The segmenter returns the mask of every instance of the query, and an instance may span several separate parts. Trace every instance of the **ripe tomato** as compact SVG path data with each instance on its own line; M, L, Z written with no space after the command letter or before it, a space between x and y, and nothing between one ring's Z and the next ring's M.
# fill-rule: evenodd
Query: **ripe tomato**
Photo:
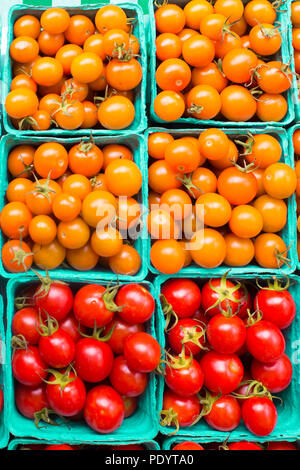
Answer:
M109 5L102 7L97 11L95 19L95 23L97 28L99 32L104 33L109 30L117 28L126 31L127 25L127 18L125 13L123 9L116 5Z
M130 100L124 96L116 95L108 98L102 102L98 109L98 118L101 125L106 129L119 130L126 128L130 126L134 120L135 114L135 110L134 106Z
M84 119L81 125L81 128L85 129L89 129L93 127L97 124L98 121L97 108L95 104L89 101L83 101L82 103L84 110Z
M107 191L101 190L98 190L91 192L84 198L82 206L82 217L86 223L90 226L96 228L98 225L98 228L102 228L109 224L115 215L117 206L117 201L113 194Z
M199 146L201 154L206 158L210 160L217 160L225 158L228 154L229 150L229 140L226 134L221 130L212 128L206 130L202 132L199 137Z
M191 358L186 358L184 359L180 356L176 356L167 363L164 376L166 385L175 393L180 396L187 397L191 397L198 393L201 389L203 385L204 379L203 373L201 368L199 364L195 359Z
M197 68L197 67L193 68L192 72L191 81L193 86L202 85L209 85L216 89L219 93L227 86L228 82L227 78L222 74L215 63L211 61L211 63L204 67Z
M9 173L14 177L22 176L22 178L29 178L31 169L32 169L32 164L35 151L34 147L30 145L20 145L13 148L10 152L8 156L7 164Z
M201 293L200 289L196 283L189 279L183 279L175 279L167 281L162 287L161 292L164 296L169 304L171 304L172 308L176 314L180 318L185 318L192 317L197 311L200 307L201 303Z
M36 215L50 215L52 211L52 206L55 196L61 192L59 184L54 181L48 178L38 180L34 183L31 192L27 193L25 197L26 204L32 213Z
M241 410L240 406L235 398L229 395L225 395L218 398L213 402L212 407L210 411L204 418L207 423L214 429L218 431L228 432L233 430L240 424L241 418Z
M15 201L16 202L11 202L5 205L2 210L0 216L0 222L1 228L4 234L9 238L19 239L21 235L23 239L27 236L29 225L32 218L32 214L28 208L23 202Z
M72 172L83 175L87 177L91 177L97 175L100 171L102 167L103 163L103 154L101 150L98 146L91 142L82 142L73 146L69 151L69 166Z
M115 298L115 302L117 306L122 307L118 314L121 319L127 323L131 324L140 323L144 323L152 317L154 311L155 305L154 299L151 294L144 286L137 284L127 284L129 285L124 285L119 289Z
M224 261L224 263L228 265L233 267L244 266L250 263L254 257L254 247L253 243L250 239L237 237L236 235L230 233L223 236L226 244L226 255Z
M39 19L32 15L23 15L15 21L13 28L13 32L15 37L26 36L35 39L39 36L41 28L40 22Z
M277 163L280 159L282 154L282 150L280 144L276 138L268 134L260 134L252 135L247 139L245 145L245 157L249 163L254 163L260 167L260 168L265 169L273 163Z
M141 372L148 373L153 371L157 367L160 362L161 352L160 346L156 339L153 338L150 334L142 332L138 332L130 335L125 339L124 344L124 356L128 363L129 367L136 371Z
M262 216L263 220L263 232L278 232L284 228L286 224L287 218L287 207L284 201L277 199L271 197L267 195L262 195L254 201L254 207L259 211Z
M31 62L38 56L39 50L39 46L37 41L33 38L29 36L19 36L14 39L11 44L9 50L11 58L15 61L21 63L27 63Z
M72 312L71 313L62 319L59 323L59 325L60 329L66 332L70 335L74 342L75 343L77 343L82 337L80 333L86 333L86 329L83 325L79 325L79 323L75 318Z
M288 387L291 381L293 373L293 367L291 362L287 355L283 354L278 360L269 364L262 363L255 359L252 360L251 365L251 374L254 380L261 382L271 393L277 393L282 391Z
M103 286L95 284L85 285L85 286L78 290L74 298L73 312L75 317L80 323L89 328L94 328L95 324L99 328L106 325L112 321L114 313L107 309L103 300L103 295L106 290Z
M114 359L112 368L109 379L114 389L118 392L123 396L133 397L141 395L145 391L147 384L147 374L145 373L139 372L133 369L129 366L128 362L124 356L119 356Z
M12 321L12 331L13 335L22 335L29 344L34 345L38 345L40 338L40 336L37 330L37 326L39 325L39 316L38 312L35 308L31 307L25 307L14 314Z
M43 334L41 335L38 347L40 355L45 362L49 366L57 369L61 368L66 367L72 362L75 356L75 344L69 333L68 333L60 328L52 331L52 327L44 325L46 329L44 332L43 324L40 325L40 330ZM47 327L49 329L47 332Z
M220 96L216 89L209 85L197 85L188 92L187 97L187 109L189 114L193 117L197 119L212 119L220 112L222 103Z
M101 58L96 54L92 52L84 52L74 58L71 64L71 73L73 77L81 83L89 83L95 81L100 75L103 69L103 64Z
M83 52L82 48L79 46L75 44L67 44L62 46L59 50L57 50L55 57L61 64L63 68L63 71L65 75L70 75L71 73L71 65L73 60Z
M90 390L87 394L86 402L84 408L84 418L88 425L97 432L103 433L104 434L113 432L121 426L124 418L124 405L121 396L112 387L105 385L98 385Z
M268 435L272 432L276 425L277 421L277 411L275 406L269 398L265 397L252 397L246 400L245 400L242 406L242 416L245 426L254 434L260 436L264 436Z
M40 19L42 28L48 32L52 34L56 34L65 32L68 27L70 23L70 18L69 14L65 9L61 8L50 8L43 12Z
M205 342L205 331L202 325L198 320L190 318L182 318L169 330L168 335L168 342L172 349L176 354L180 354L184 345L186 353L190 353L194 356L199 353L200 353L204 346Z
M298 450L297 446L294 443L286 441L272 441L274 442L269 442L267 450L272 450L270 451L279 450ZM297 3L296 1L295 3Z
M201 207L203 211L203 214L199 215L199 219L202 220L205 225L211 227L221 227L227 224L231 220L233 216L229 202L222 196L218 194L212 193L206 193L199 197L196 202L196 207Z
M254 304L255 308L259 308L263 315L264 320L270 321L275 324L278 328L283 329L287 328L293 321L295 317L296 311L295 301L290 293L286 290L278 290L270 288L268 289L260 289L256 295L254 300Z
M239 35L235 33L232 31L229 32L224 34L223 38L222 38L217 41L215 41L215 53L216 57L223 59L227 53L234 49L237 49L243 47L242 41Z
M5 100L5 108L7 113L11 118L16 119L21 119L25 117L30 116L36 113L38 109L39 104L37 96L31 89L25 87L21 87L9 92Z
M258 71L257 82L259 86L265 93L272 94L282 93L288 90L291 86L293 78L292 72L290 70L286 65L279 61L272 61L267 64L263 64L259 67Z
M237 236L241 238L247 238L247 239L256 237L263 229L263 218L259 210L254 207L250 205L239 205L234 208L229 222L229 226L232 232Z
M255 258L258 264L264 268L273 269L277 269L281 267L284 263L288 263L289 261L286 256L288 250L286 245L283 239L279 236L275 234L269 233L265 233L260 235L256 238L254 243L255 253Z
M226 77L231 81L235 83L245 83L249 81L253 72L257 64L257 58L256 54L249 49L241 48L230 50L224 57L222 63L222 69Z
M101 257L108 258L117 255L121 250L123 246L123 239L121 233L116 229L110 226L108 226L101 229L98 228L92 235L91 240L91 246L94 251Z
M24 416L29 419L34 420L35 414L45 408L49 409L49 404L46 393L46 385L43 383L36 386L26 386L22 384L17 382L15 388L15 400L16 406L19 412Z
M129 197L133 196L138 193L142 185L142 175L140 170L135 162L125 159L116 159L110 163L105 170L105 178L108 189L116 196L124 196Z
M204 450L204 449L200 444L190 441L185 441L175 445L172 449L173 450Z
M190 66L195 67L205 67L213 61L215 54L215 50L214 43L208 37L198 34L191 37L184 42L182 48L182 55L184 59ZM201 53L198 52L201 51Z
M122 91L127 91L132 90L137 87L140 83L142 79L143 74L141 65L135 58L131 58L131 59L125 62L120 61L116 59L112 59L108 64L106 68L106 75L107 83L115 89Z
M56 195L53 201L53 205L52 207L53 213L55 217L64 222L69 222L75 219L79 215L81 208L81 202L79 198L75 196L65 193L61 193ZM76 247L79 248L81 247Z
M161 194L170 189L177 188L183 185L180 180L176 177L180 175L175 172L165 160L160 160L162 161L157 161L151 164L148 170L148 175L149 185L153 191L157 192L157 193Z
M244 11L244 6L242 1L240 0L217 0L214 6L215 13L221 14L225 16L228 20L229 23L235 22L235 21L240 19L243 15Z
M247 333L246 346L251 355L256 359L264 363L271 363L278 360L283 355L285 348L285 340L283 335L276 325L266 320L261 320L247 328Z
M40 355L37 347L32 345L27 345L25 349L15 349L12 359L12 371L13 375L17 381L24 385L34 387L40 385L47 376L47 366Z
M218 179L217 186L219 193L231 204L236 205L247 204L253 200L256 195L257 191L257 182L255 177L251 172L242 171L238 168L234 167L230 167L223 170L220 174Z
M155 114L163 121L175 121L180 118L181 118L184 113L185 109L185 103L184 99L182 95L172 90L168 91L165 90L157 94L157 96L155 97L153 105Z
M46 215L39 215L34 217L31 221L29 225L29 234L33 242L42 245L48 245L53 242L56 236L57 232L57 228L55 223L53 219Z
M241 381L244 373L243 365L237 355L233 354L221 354L217 352L211 351L204 355L200 361L200 365L204 374L204 385L210 392L217 393L228 394L237 388Z
M106 168L113 160L118 159L122 159L133 160L133 154L131 150L127 147L125 145L115 144L107 144L109 145L105 145L102 149L104 159L103 164L103 170L107 169Z
M198 417L200 412L201 406L197 395L189 397L182 397L167 389L164 391L163 402L163 409L161 413L161 417L165 415L165 419L161 419L161 425L166 426L176 426L176 428L191 426Z
M237 352L243 345L246 339L246 328L242 319L237 316L227 317L221 313L212 317L208 323L207 328L207 338L210 345L216 352L223 354L232 354Z
M97 383L102 381L108 377L111 372L113 364L113 354L109 345L101 340L102 339L90 338L81 338L76 345L75 361L74 366L79 377L86 382L91 383Z
M245 19L250 26L254 26L258 24L268 23L269 24L273 24L276 19L276 9L274 8L272 3L267 0L252 0L245 5L245 9L244 14Z
M182 48L182 43L180 39L176 34L170 33L163 33L157 36L155 43L156 47L156 55L159 60L163 61L169 59L178 58L181 56Z
M288 165L284 163L275 163L266 168L263 179L264 186L267 193L272 197L279 199L283 199L287 198L293 194L296 188L297 183L297 179L295 171Z
M72 101L72 99L67 99L63 97L59 99L61 103L58 109L53 113L55 120L59 126L63 129L72 130L79 128L82 124L85 117L83 104L78 101Z
M165 274L172 274L176 273L182 269L184 265L185 261L185 254L184 250L180 244L175 240L158 240L154 242L151 248L150 252L150 256L151 262L155 269Z
M130 336L139 332L144 332L144 327L142 323L134 324L130 324L126 322L116 315L111 323L107 324L105 330L105 334L106 334L113 329L112 334L110 338L107 343L111 348L113 352L117 355L123 354L124 350L124 346L126 339Z
M247 121L253 117L256 112L257 104L255 100L249 91L242 86L238 85L231 85L223 89L220 95L221 99L221 112L226 119L232 121Z
M199 30L201 21L204 18L208 15L212 14L214 11L212 4L205 0L192 0L186 4L184 8L184 12L186 20L186 26L195 30Z
M34 157L34 165L35 169L40 176L44 178L51 177L52 179L56 179L63 175L67 169L68 165L68 153L63 145L55 142L40 144L36 151Z
M102 60L103 61L105 60L106 56L104 48L104 35L102 34L92 34L94 35L88 37L85 41L83 47L83 48L85 52L92 52L98 55Z
M6 192L6 197L9 203L10 202L25 202L25 196L32 188L32 182L25 178L15 178L8 184Z
M72 308L73 302L73 295L71 290L69 286L63 282L59 282L51 281L50 278L45 278L42 284L35 290L34 297L36 308L41 310L42 312L46 312L57 320L59 321L66 317Z
M168 59L162 62L158 67L156 71L156 82L160 89L165 90L172 90L178 92L186 88L189 83L191 79L191 71L189 66L183 60L174 58L172 59Z
M65 40L64 34L61 33L53 34L50 33L45 30L43 30L40 34L38 38L39 49L40 53L41 53L48 56L54 56L58 51L64 44Z
M18 88L27 88L31 90L35 93L37 92L37 86L33 79L32 78L25 74L17 74L13 79L11 83L10 90L14 90Z
M92 185L89 179L86 177L82 175L78 174L73 174L69 176L68 176L64 182L63 181L63 185L62 189L64 193L73 194L71 195L77 196L82 200L84 200L87 195L92 191Z
M57 84L62 79L63 75L63 67L59 61L51 57L44 57L37 60L37 62L33 65L32 70L32 77L35 82L39 85L46 86L51 86Z
M150 234L152 239L173 239L173 238L177 239L179 236L179 230L178 226L174 220L173 216L170 214L168 210L158 209L152 209L147 218L147 228Z
M283 119L287 112L287 102L284 96L279 94L270 94L264 93L266 94L261 95L259 100L257 103L257 115L261 121L273 121L277 122Z
M267 23L257 24L258 25L253 26L249 33L249 38L251 49L258 54L263 56L267 56L275 54L280 48L282 43L281 34L277 26Z
M238 450L264 450L260 446L252 442L242 441L241 442L237 442L228 444L228 450L233 451Z
M218 266L222 264L225 258L226 252L226 246L224 238L219 232L213 229L209 228L204 228L204 229L197 231L193 236L191 240L192 247L190 249L191 255L194 262L199 265L203 267L209 268L213 268Z
M46 388L47 398L48 398L51 409L63 416L69 417L76 416L84 407L86 399L86 389L82 380L72 372L66 372L62 373L57 372L55 373L61 375L61 379L64 386L62 387L60 383L55 383L56 377L57 376L51 375L48 381Z
M87 16L83 15L73 15L70 20L69 26L65 31L65 35L66 39L69 43L78 45L82 46L88 37L93 35L95 31L95 28L93 23Z
M180 32L184 28L186 20L185 15L182 9L178 6L174 4L169 4L167 5L163 5L158 8L155 13L155 18L156 28L158 32L163 33L172 33L176 34Z
M165 160L168 165L176 172L183 173L188 173L194 171L199 166L200 162L200 155L198 147L193 143L184 138L180 138L171 143L166 147L165 154Z

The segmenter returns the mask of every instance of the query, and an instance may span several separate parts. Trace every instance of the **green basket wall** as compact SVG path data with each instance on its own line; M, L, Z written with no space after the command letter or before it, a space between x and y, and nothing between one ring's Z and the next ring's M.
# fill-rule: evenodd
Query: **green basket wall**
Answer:
M151 102L150 113L151 119L155 122L166 125L170 125L200 126L215 126L220 127L224 126L245 127L251 128L254 126L263 128L267 125L278 126L286 125L292 122L295 116L294 107L294 93L292 89L283 95L287 98L288 108L286 116L280 122L264 122L259 120L254 116L251 120L244 122L236 122L228 121L217 116L211 120L204 120L192 118L181 118L170 123L159 118L155 113L153 104L154 100L157 95L158 88L156 84L155 74L156 72L156 47L155 45L156 31L154 12L156 8L153 0L149 0L149 24L150 56L148 85L151 86ZM282 41L281 51L275 57L285 63L289 63L290 57L290 47L291 35L287 32L291 29L290 20L290 15L289 0L282 5L282 10L278 11L277 20L281 25ZM178 3L182 7L191 0L182 0L181 2L173 1L173 3ZM248 3L246 0L242 3Z
M0 355L1 359L0 370L0 382L4 397L4 404L3 409L0 415L0 449L4 448L7 446L9 439L9 432L5 421L5 409L7 405L7 399L6 376L7 364L5 352L5 343L4 318L4 308L2 296L0 294L0 346L1 350Z
M282 406L278 400L275 400L278 416L277 424L273 432L267 436L256 436L248 431L244 424L240 424L237 428L230 433L230 441L248 440L262 442L276 440L296 440L300 435L300 424L299 420L300 410L299 389L300 371L299 350L298 352L300 333L300 277L293 275L290 276L291 284L289 290L295 301L298 314L293 323L284 333L286 341L286 353L292 360L294 369L292 381L289 387L284 391L278 395L282 397L283 401ZM196 438L201 436L202 442L224 441L228 436L229 432L220 432L213 429L203 419L195 425L190 427L181 427L176 435L178 439L184 436L192 438ZM157 314L156 318L157 330L157 338L162 348L165 348L165 334L164 329L165 321L160 302L157 302ZM159 375L157 387L157 417L162 407L163 394L164 384L164 378ZM171 277L165 276L158 276L155 281L155 297L158 299L161 289L161 285ZM228 278L236 278L244 280L251 280L255 281L256 277L250 274L235 276L230 272ZM175 431L175 427L164 427L159 424L159 431L163 434L170 434ZM211 278L206 275L185 275L181 276L204 281ZM272 276L261 274L259 279L270 279Z
M31 137L29 136L17 137L13 135L6 135L1 139L0 146L0 150L2 157L0 163L1 186L0 191L0 209L1 211L6 201L5 196L7 185L9 181L9 176L7 168L7 157L12 148L21 144L31 144L37 146L45 142L58 142L65 146L70 147L75 144L80 142L81 138L70 138L66 139L53 137ZM123 144L129 147L133 152L134 160L141 170L143 179L142 187L137 198L143 205L147 204L148 196L148 174L147 165L144 161L143 154L143 137L139 135L129 135L109 136L94 136L95 143L101 146L113 143ZM147 251L147 241L145 236L142 236L136 240L134 245L140 254L142 263L140 270L135 276L121 275L118 276L111 271L98 264L93 270L85 272L84 276L88 279L100 278L109 280L118 278L121 280L143 280L147 275L148 271L146 259ZM82 272L71 269L61 267L51 271L51 276L63 276L68 280L79 279L83 276ZM1 260L0 263L0 273L3 277L12 278L16 274L6 271ZM7 238L1 233L0 238L0 251ZM144 223L141 231L148 233ZM27 276L32 276L35 274L31 271L27 271ZM45 274L45 271L38 270L40 273Z
M16 407L14 397L14 381L10 364L12 356L11 339L12 335L11 328L11 323L15 312L14 299L17 291L30 284L37 279L29 279L24 276L18 276L14 279L11 279L7 285L7 323L6 344L7 378L6 385L7 393L6 422L10 432L16 437L20 437L24 436L47 440L72 443L101 443L105 439L106 443L129 443L133 441L144 442L152 440L156 435L158 431L158 422L156 418L156 382L154 374L150 374L147 389L139 399L138 405L137 409L133 415L123 421L121 427L111 434L101 434L94 431L83 422L75 422L69 421L67 425L63 423L59 426L53 426L41 423L41 429L37 428L32 420L26 418L20 414ZM156 338L154 314L152 319L147 322L146 327L147 332ZM83 276L82 279L68 284L73 288L77 290L82 286L91 282ZM142 283L154 296L154 287L149 283L145 281ZM96 280L94 284L107 285L107 282Z
M187 274L200 273L210 276L223 274L230 269L232 274L237 275L243 274L245 271L259 275L262 273L287 274L294 272L298 261L297 252L297 247L295 242L296 236L296 222L295 215L296 207L295 196L293 195L288 200L288 220L286 226L282 231L282 235L287 247L291 245L289 252L289 257L291 260L291 267L284 265L279 269L266 269L261 267L257 264L251 263L249 265L241 267L229 267L223 264L221 266L211 269L206 269L193 264L182 269L177 275L179 276L183 273ZM293 153L289 147L288 135L284 129L268 126L265 128L254 128L250 129L244 128L233 129L227 128L221 128L228 136L236 138L246 134L249 130L254 134L268 133L278 139L282 148L282 156L281 160L288 164L294 169L294 160ZM199 136L204 129L187 129L183 130L159 128L149 128L144 135L145 161L149 160L148 149L148 136L155 132L164 132L169 133L176 138L187 135ZM147 259L149 263L149 270L155 274L162 274L152 266L150 259L151 240L149 236L148 241L148 252Z
M176 435L176 437L168 438L163 441L162 448L164 450L172 450L172 447L177 444L182 442L191 441L198 443L203 445L207 443L217 442L221 445L223 441L221 440L215 441L217 440L211 439L205 439L202 437L198 437L192 438L184 436L181 437ZM258 442L258 440L254 437L256 436L249 436L248 441L254 442ZM236 439L232 439L231 435L230 435L227 442L234 442L238 441ZM290 438L290 439L285 437L284 441L294 442L295 438ZM260 441L261 443L264 442L269 442L271 439L268 439L268 435L264 441ZM273 442L276 441L280 441L283 439L272 439Z
M90 133L94 135L110 135L123 134L129 132L142 132L147 126L147 120L145 110L145 99L147 74L146 37L143 13L141 8L138 4L127 2L117 2L125 11L128 17L137 19L133 31L140 43L140 61L143 71L143 78L141 83L137 89L134 103L136 112L134 121L129 127L120 131L110 130L102 128L96 129L78 129L71 131L56 128L45 131L40 131L26 130L20 131L15 128L5 110L3 102L3 118L5 130L10 133L17 135L41 135L64 136L68 135L73 136L74 132L78 135L86 135ZM16 20L21 16L25 14L32 14L39 17L52 3L43 1L43 6L27 5L15 5L10 8L8 16L7 46L5 60L4 62L2 91L3 101L9 92L12 79L11 59L9 53L9 48L13 38L13 26ZM117 3L113 2L94 3L90 5L86 2L82 2L82 6L63 6L71 14L84 14L93 19L98 9L108 3ZM32 0L31 3L39 3Z
M294 132L298 129L300 128L300 124L296 124L288 129L289 145L290 150L289 151L290 155L294 158L294 157L293 136ZM300 260L299 260L297 252L295 253L296 258L297 270L300 270ZM294 217L297 225L297 206L295 202ZM296 242L294 243L297 243L297 237L298 231L296 227L296 233L295 238L296 236Z
M8 446L8 450L12 451L13 450L18 450L18 446L35 445L45 445L62 444L62 441L53 441L39 440L23 438L24 439L14 439L10 442ZM161 449L156 441L151 440L142 444L145 446L145 450L150 451L157 450ZM101 442L97 443L97 445L105 446L108 445L106 439ZM128 445L128 442L118 442L113 445L124 445L122 444ZM134 441L129 444L141 444L140 442ZM73 443L67 442L63 442L63 444L71 444ZM95 443L91 445L96 445Z

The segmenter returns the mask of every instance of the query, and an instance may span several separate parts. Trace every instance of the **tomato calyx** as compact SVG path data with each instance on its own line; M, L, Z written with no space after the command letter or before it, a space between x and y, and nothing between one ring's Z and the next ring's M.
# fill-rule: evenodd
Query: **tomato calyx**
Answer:
M236 282L238 283L233 287L228 287L227 284L227 278L229 271L227 271L222 277L220 280L220 286L218 287L212 285L211 280L209 280L209 286L211 290L217 294L218 294L218 298L215 303L208 308L205 313L214 308L219 306L220 310L222 310L221 307L222 302L230 303L228 302L230 301L236 303L240 303L240 300L235 298L234 295L235 292L240 289L241 285L240 282Z
M202 110L203 112L204 107L200 105L194 104L196 103L191 103L191 105L188 109L187 107L187 113L190 114L201 114Z
M188 191L191 196L195 198L192 189L195 189L203 194L205 193L198 187L192 183L192 174L194 173L189 173L188 175L187 173L182 176L184 177L177 176L176 179L178 179Z
M217 60L213 61L216 65L220 73L221 73L223 77L226 77L224 72L223 70L222 63L222 59L220 58Z
M47 199L50 204L51 202L49 195L51 193L55 193L55 191L49 187L51 173L51 169L46 180L45 183L42 184L38 179L34 173L33 175L35 180L34 189L28 193L27 194L35 193L43 195Z
M11 345L14 351L18 349L28 350L28 343L24 336L20 334L18 335L16 335L11 338Z
M14 299L14 304L17 309L20 310L26 307L32 307L32 301L30 297L24 296L19 296Z
M84 91L84 88L76 88L74 85L73 79L71 79L68 84L68 81L65 81L65 90L62 95L62 100L64 103L67 99L68 98L66 97L71 98L74 93ZM62 104L57 101L56 103L60 106ZM56 110L55 112L57 112Z
M258 20L256 20L260 28L262 34L265 38L270 39L277 35L279 33L279 29L281 26L281 24L277 22L279 24L277 25L271 25L267 27L266 27L261 24L260 24Z
M159 298L160 298L162 310L165 317L165 325L164 330L167 332L174 328L175 326L178 322L178 317L176 313L174 312L173 308L170 303L169 304L166 298L163 294L160 294ZM170 328L169 328L172 318L174 319L174 322Z
M251 173L259 168L259 165L255 165L255 161L252 162L247 164L245 160L243 163L243 167L242 165L240 165L234 161L232 161L233 165L242 173L247 173L245 174Z
M46 269L46 274L47 275L43 276L39 273L33 269L32 270L36 275L41 283L41 284L39 288L36 292L35 291L34 298L42 298L48 295L51 286L54 282L58 284L67 285L67 284L62 281L56 280L55 281L51 279L49 274L47 270Z
M119 288L119 284L116 285L108 286L102 295L102 298L106 308L108 310L111 312L121 312L124 306L117 306L114 300Z
M181 326L180 328L183 333L183 338L181 342L183 346L187 343L191 343L195 345L203 350L209 350L202 343L201 339L203 338L205 341L206 327L205 323L204 323L199 320L197 320L199 324L199 325L191 327L186 328Z
M162 0L162 2L160 2L157 0L155 0L154 3L154 5L158 8L160 8L168 4L168 0Z
M46 371L54 377L54 380L50 381L50 380L43 379L43 382L50 385L59 385L62 392L67 385L71 383L77 379L77 373L71 363L64 372L61 372L55 369L46 369ZM71 370L74 374L74 377L70 377L70 374Z
M159 412L160 424L162 426L176 426L176 430L169 434L172 435L176 434L179 430L178 414L172 409L174 408L170 408L167 410L162 410Z
M66 418L59 414L54 411L54 410L46 408L41 409L41 410L34 413L34 423L38 429L41 429L40 423L41 421L47 424L49 424L55 426L60 426L61 424L56 422L51 417L51 415L58 417L63 420L64 424L68 424Z
M250 327L262 320L263 316L262 312L258 309L260 308L256 308L256 309L252 314L248 308L247 312L248 318L247 317L246 327Z
M285 278L279 279L275 276L273 276L272 279L273 280L269 279L267 281L267 286L265 286L261 285L258 279L256 279L256 283L259 289L262 290L268 290L280 292L281 291L287 291L290 286L290 281L288 276L285 277L286 281L283 279Z
M58 330L59 326L58 321L53 317L52 317L44 310L45 315L46 313L46 318L47 319L43 320L41 315L41 311L39 309L39 326L36 325L36 329L38 333L42 336L46 337L50 336L56 332Z
M106 342L109 341L113 333L114 329L116 325L114 324L110 330L108 331L106 335L102 336L101 336L103 332L105 329L105 327L103 327L97 328L96 323L95 321L95 325L93 329L93 333L90 335L83 333L80 329L80 325L79 323L78 330L79 332L82 337L87 338L95 339L102 342Z
M20 154L20 159L24 167L24 168L20 173L16 175L16 179L17 177L21 177L23 174L32 173L33 173L34 167L33 163L29 164L26 164L24 161L22 156Z
M57 102L58 107L56 108L52 114L52 116L53 116L59 112L60 112L69 117L73 116L68 112L69 108L79 101L77 100L71 101L71 99L67 97L66 92L62 95L62 97L61 102ZM75 91L79 91L78 89Z
M199 394L197 394L197 396L201 405L201 410L199 414L192 424L193 425L199 422L202 418L210 413L213 405L222 395L221 393L217 395L212 395L206 388L205 390L205 395L203 396Z
M244 395L234 392L231 393L232 396L238 399L246 399L254 397L264 397L269 398L272 402L275 397L270 392L261 382L254 380L248 380L240 383L241 386L246 385L248 385L246 392Z
M278 266L278 270L282 264L286 264L290 269L291 267L291 260L286 256L291 247L291 243L286 249L281 252L276 248L274 252L274 255L276 259Z
M14 253L14 257L12 258L11 263L16 263L19 268L21 264L26 272L28 268L26 266L25 261L28 256L32 256L36 253L32 252L25 252L22 247L22 239L21 226L20 228L20 243L19 248L15 250L10 244L10 242L8 239L8 245L13 252Z
M221 33L221 41L223 42L225 38L226 34L230 35L235 38L235 36L233 32L231 31L231 27L238 23L240 21L239 19L234 21L231 23L229 23L229 19L230 17L231 16L227 17L222 28Z
M181 353L177 356L175 356L171 355L168 351L164 350L165 354L168 359L163 361L166 365L172 369L178 370L190 367L193 361L193 356L191 355L187 357L186 358L185 352L185 348L183 345Z
M95 142L92 135L91 135L88 141L86 143L83 139L77 146L78 150L86 154L95 146ZM96 177L97 176L93 177L96 178Z

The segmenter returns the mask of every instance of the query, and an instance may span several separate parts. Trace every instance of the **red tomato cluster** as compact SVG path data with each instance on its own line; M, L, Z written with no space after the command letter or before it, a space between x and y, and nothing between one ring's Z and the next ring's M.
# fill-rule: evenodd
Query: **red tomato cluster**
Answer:
M239 451L244 450L255 450L253 451L262 450L298 450L296 444L292 442L286 441L273 441L268 443L258 444L254 442L245 441L225 443L221 445L217 443L207 444L201 444L191 441L184 441L175 445L172 449L173 450L231 450L229 451L235 450Z
M166 367L163 373L165 384L162 410L160 414L162 426L190 427L203 418L209 426L218 431L229 432L236 428L242 421L251 433L260 436L269 435L275 428L277 421L277 411L271 394L278 394L288 387L292 379L293 369L290 359L285 353L285 339L281 331L292 325L296 312L295 301L281 281L268 281L267 285L256 289L253 285L246 286L237 281L227 279L225 274L222 279L212 279L201 285L190 279L172 279L163 284L161 291L162 310L166 315L166 340L170 351L166 353ZM251 356L250 364L246 354Z
M80 447L72 445L66 444L51 444L47 445L39 444L28 444L22 445L17 450L31 450L56 451L91 450L117 451L124 451L122 450L132 451L136 450L139 451L143 451L147 450L140 444L136 444L118 445L108 446L94 445L92 449L90 445L80 445Z
M203 268L214 268L224 263L231 267L246 266L254 260L263 268L272 269L280 268L284 263L289 263L286 244L280 233L287 223L287 204L285 200L293 194L297 185L296 172L287 164L281 162L282 152L280 143L274 136L265 133L257 134L248 133L237 138L232 138L221 130L216 128L210 128L201 132L199 136L184 135L176 137L166 131L150 133L148 140L149 165L148 180L150 189L149 198L149 214L147 220L147 227L153 241L150 254L152 265L161 272L168 274L176 273L193 262Z
M41 285L30 285L22 295L27 305L16 312L12 320L12 345L14 349L12 359L12 372L16 381L15 390L16 405L20 413L27 418L35 421L38 426L39 421L53 422L57 415L65 419L82 420L94 430L100 433L110 433L120 427L124 419L134 413L137 406L139 396L145 391L148 381L148 374L156 368L160 361L161 351L158 342L147 332L145 322L149 321L153 315L155 304L153 297L143 285L133 284L106 287L95 284L85 285L73 293L70 287L60 281L52 281L48 278L42 280Z
M70 16L64 8L51 8L44 11L39 19L32 15L25 15L18 18L14 25L14 39L10 46L10 56L12 60L13 76L10 92L6 97L5 108L16 128L44 131L53 126L68 130L100 127L113 130L125 129L131 125L135 117L134 94L142 79L143 74L141 64L136 58L139 53L139 40L132 34L133 23L128 19L124 10L118 6L108 5L98 9L93 22L87 15L77 14Z
M33 264L41 269L47 270L56 269L66 260L73 269L81 271L91 270L100 264L118 274L134 275L139 271L141 264L140 255L134 247L124 243L124 239L130 239L130 230L138 226L141 210L137 197L142 184L142 173L133 159L133 151L125 145L111 143L101 148L91 139L71 146L67 148L58 142L46 142L36 147L26 144L14 147L8 155L8 168L11 178L6 190L7 202L0 214L0 224L2 232L9 239L2 247L1 255L3 264L7 271L15 273L26 272Z
M275 60L274 55L280 52L282 41L285 37L276 21L277 11L282 6L280 1L277 6L268 0L250 0L245 6L241 0L218 0L213 4L206 0L191 0L182 8L175 4L169 3L156 7L155 20L157 33L156 44L157 67L156 72L156 84L160 91L155 98L153 104L156 115L164 121L175 121L182 117L190 117L203 120L211 120L220 116L222 120L241 122L255 117L261 121L281 121L287 113L287 100L283 94L291 87L293 75L288 64L284 64L281 60Z

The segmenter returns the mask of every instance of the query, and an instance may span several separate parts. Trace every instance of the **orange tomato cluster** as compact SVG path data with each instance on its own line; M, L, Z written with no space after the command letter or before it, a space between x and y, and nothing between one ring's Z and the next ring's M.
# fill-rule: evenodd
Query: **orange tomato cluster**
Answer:
M294 132L293 137L293 143L295 158L295 168L297 179L296 193L297 213L297 228L298 232L297 245L298 257L300 260L300 159L299 161L300 153L300 129L298 129Z
M122 8L112 5L107 5L98 10L93 22L89 17L81 14L71 15L63 8L50 8L43 12L40 19L32 15L23 15L14 24L14 39L10 46L10 55L13 62L13 78L10 92L6 98L5 107L15 126L20 129L47 130L53 125L68 130L93 128L97 126L112 130L124 129L130 126L135 117L134 92L142 80L142 67L136 57L139 53L139 41L132 33L132 24Z
M205 268L214 268L224 263L231 267L245 266L254 260L263 268L275 269L289 262L287 258L288 247L279 233L285 226L287 219L287 205L285 201L296 190L297 180L295 171L287 164L280 162L282 154L281 145L275 137L265 133L253 135L249 132L238 139L230 139L222 130L211 128L201 132L199 137L185 135L175 139L171 134L166 131L151 133L148 140L148 150L150 159L148 175L150 191L149 196L149 212L147 226L153 240L150 255L152 265L158 270L167 274L173 274L192 263Z
M190 117L203 120L211 120L218 116L223 120L239 122L249 120L254 117L262 121L280 121L285 117L287 110L287 100L283 94L291 87L293 75L288 65L271 56L280 52L282 41L282 33L276 21L276 8L273 3L267 0L252 0L245 5L241 0L218 0L213 4L206 0L192 0L187 3L183 9L177 5L168 3L156 8L155 17L157 34L156 41L156 52L157 60L156 81L159 92L153 102L155 114L164 121L175 121L182 117Z
M294 50L294 58L295 70L298 75L300 72L300 1L296 1L291 3L291 19L293 27L292 34L292 43Z
M128 229L138 223L140 214L140 206L135 196L139 193L142 183L142 174L133 159L132 151L127 146L118 144L107 144L102 149L91 140L72 145L68 150L58 142L46 142L36 147L25 144L14 147L8 157L8 169L11 179L6 190L7 202L0 213L0 224L2 232L8 239L2 248L2 263L8 272L24 272L31 268L33 262L39 268L47 270L55 269L66 261L71 268L82 271L92 270L98 263L118 274L133 275L139 271L141 264L140 256L134 247L122 242Z

